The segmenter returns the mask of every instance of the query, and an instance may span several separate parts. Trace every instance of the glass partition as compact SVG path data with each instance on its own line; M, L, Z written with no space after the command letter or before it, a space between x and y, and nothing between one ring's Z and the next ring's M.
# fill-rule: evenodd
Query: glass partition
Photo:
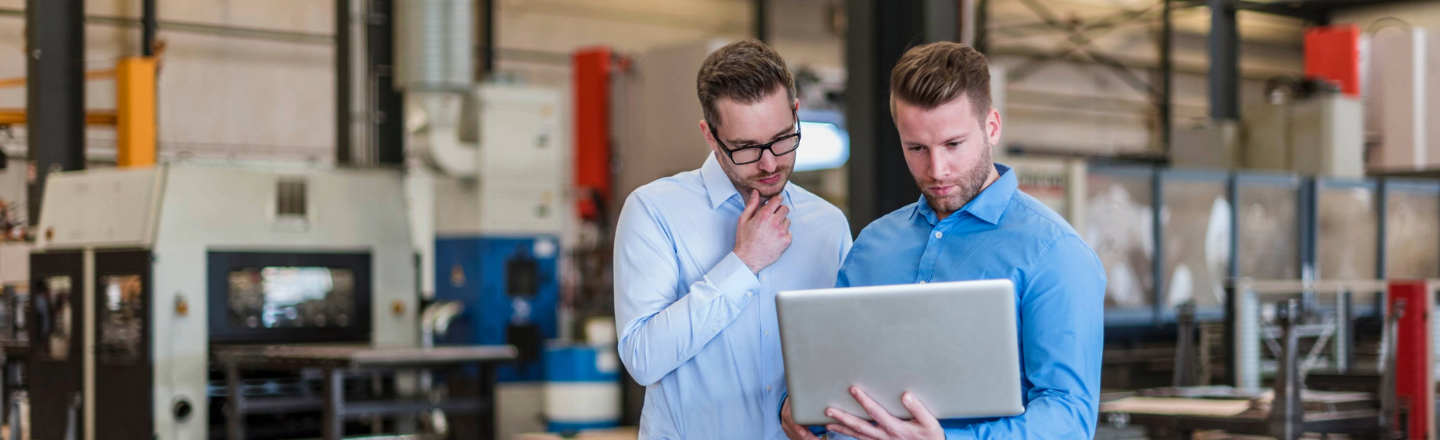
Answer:
M1228 273L1230 257L1231 204L1228 198L1228 184L1226 175L1200 175L1171 173L1166 176L1163 183L1161 212L1165 271L1162 275L1164 306L1167 310L1192 299L1198 308L1218 308L1224 304L1224 283Z
M1107 275L1106 307L1151 310L1153 303L1153 260L1154 256L1152 210L1152 171L1148 168L1093 168L1087 173L1085 230L1079 232L1099 257Z
M1386 274L1386 278L1440 278L1440 184L1429 182L1406 182L1393 180L1386 183Z

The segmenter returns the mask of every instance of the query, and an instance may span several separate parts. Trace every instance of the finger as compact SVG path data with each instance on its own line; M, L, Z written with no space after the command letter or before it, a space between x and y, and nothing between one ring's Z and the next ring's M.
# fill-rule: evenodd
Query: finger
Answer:
M751 218L758 209L760 205L760 199L758 190L752 190L751 197L747 200L745 208L740 217L741 221Z
M845 434L853 437L884 438L884 433L880 428L873 425L869 422L835 408L831 408L826 410L826 415L837 421L842 425L857 434Z
M817 436L804 427L797 425L793 426L793 431L803 440L820 440Z
M893 431L902 422L893 416L858 387L852 386L850 391L856 400L860 404L876 423L887 430Z
M780 208L784 207L783 200L783 193L781 194L777 194L769 198L766 203L765 208L771 212L775 212Z
M782 226L787 232L790 228L791 224L791 220L787 218L784 218L782 222Z
M790 208L787 206L782 205L779 209L777 209L774 215L783 218L787 218Z
M833 432L837 432L841 434L861 440L876 440L876 439L859 433L845 427L844 425L831 424L826 426L826 429Z
M907 392L902 397L902 403L911 414L914 422L928 429L936 429L940 427L938 421L919 400L911 393Z

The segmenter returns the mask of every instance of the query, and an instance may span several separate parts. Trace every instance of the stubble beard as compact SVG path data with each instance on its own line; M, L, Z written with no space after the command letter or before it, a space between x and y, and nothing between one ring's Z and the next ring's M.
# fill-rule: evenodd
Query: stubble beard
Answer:
M954 180L948 181L923 181L917 178L916 183L935 212L953 213L962 208L981 192L993 166L991 150L992 146L987 140L982 159L968 171ZM937 195L930 192L927 188L934 186L948 186L955 185L959 191L946 195Z

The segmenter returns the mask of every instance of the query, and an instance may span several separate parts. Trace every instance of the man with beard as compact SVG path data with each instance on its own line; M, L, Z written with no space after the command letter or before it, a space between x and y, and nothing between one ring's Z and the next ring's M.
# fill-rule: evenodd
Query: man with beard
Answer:
M875 424L831 407L825 413L836 421L827 430L862 439L1067 439L1092 438L1096 427L1102 349L1104 274L1098 258L1064 219L1038 201L1018 190L1014 170L992 162L991 150L1001 136L1000 114L991 107L988 66L982 54L962 44L942 42L912 48L900 58L891 75L891 108L909 170L923 194L920 200L874 221L861 232L838 277L837 286L865 286L1007 278L1015 284L1019 328L994 328L994 332L1017 331L1020 340L1024 414L1015 417L937 421L912 394L898 396L910 414L890 414L857 386L848 390ZM787 403L781 410L785 430L792 439L816 438L791 420ZM906 359L894 359L897 368L903 368ZM952 335L975 339L985 335Z
M617 225L614 254L615 306L620 358L635 380L647 387L640 425L640 439L783 439L777 410L786 389L774 297L777 291L831 287L852 241L847 221L835 206L789 182L801 136L794 81L783 60L771 48L752 40L724 46L706 58L697 76L697 89L704 116L698 129L711 151L701 168L658 180L637 189L626 200Z

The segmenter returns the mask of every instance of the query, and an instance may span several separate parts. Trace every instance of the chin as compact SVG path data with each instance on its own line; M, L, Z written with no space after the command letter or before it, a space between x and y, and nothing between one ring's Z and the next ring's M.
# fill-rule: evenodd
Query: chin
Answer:
M757 183L751 186L751 188L759 191L762 196L767 197L772 197L778 194L780 194L788 182L788 178L771 185L761 185Z
M932 209L950 212L958 211L963 205L958 197L953 195L945 196L941 196L927 192L923 192L926 198L930 203Z

